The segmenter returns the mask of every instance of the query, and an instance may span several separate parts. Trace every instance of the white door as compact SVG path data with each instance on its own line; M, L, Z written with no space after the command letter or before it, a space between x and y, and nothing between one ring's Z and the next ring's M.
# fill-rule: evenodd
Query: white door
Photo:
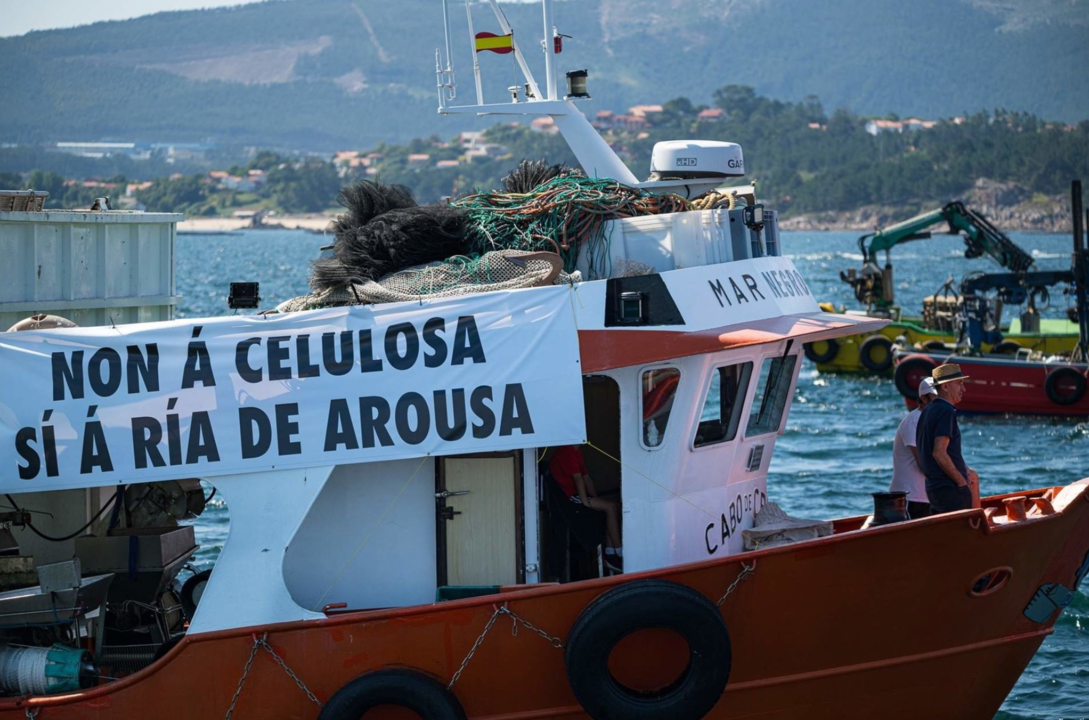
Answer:
M517 583L520 544L517 524L518 514L518 476L515 456L488 456L484 457L455 457L443 459L443 473L446 510L444 519L446 544L446 585L505 585Z

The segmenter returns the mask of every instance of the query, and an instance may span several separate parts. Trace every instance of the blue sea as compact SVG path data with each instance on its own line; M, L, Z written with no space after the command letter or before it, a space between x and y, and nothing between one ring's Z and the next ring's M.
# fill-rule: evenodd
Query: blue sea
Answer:
M868 513L873 507L869 493L887 487L891 474L892 437L906 408L890 379L819 374L806 360L784 438L779 442L769 475L769 496L794 515L827 518ZM307 292L308 264L333 238L299 231L267 230L224 236L178 236L177 289L182 298L178 311L180 318L231 314L225 303L231 281L259 281L263 309ZM1071 482L1089 475L1089 422L1041 418L971 417L960 421L967 462L979 471L985 495ZM1011 693L995 720L1089 718L1089 585L1085 583ZM917 314L924 296L934 293L950 275L959 279L972 270L995 269L987 259L965 260L960 238L940 236L928 242L916 242L894 251L898 301ZM839 280L839 271L861 264L856 233L794 232L782 234L783 253L791 257L818 298L854 307L852 290ZM1038 269L1069 269L1072 242L1071 235L1012 234L1011 238L1034 255ZM216 499L196 524L201 548L196 561L210 566L227 538L228 509ZM1044 316L1061 316L1070 299L1053 292L1051 307Z

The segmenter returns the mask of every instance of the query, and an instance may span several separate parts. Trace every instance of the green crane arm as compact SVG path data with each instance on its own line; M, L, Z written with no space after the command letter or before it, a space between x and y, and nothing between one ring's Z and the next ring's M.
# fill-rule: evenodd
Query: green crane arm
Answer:
M875 261L877 252L889 250L896 245L909 241L930 238L932 234L925 230L936 224L949 221L944 208L919 215L909 219L881 229L869 235L865 235L860 238L859 243L864 255L864 262ZM865 243L865 239L869 239L868 248Z
M1033 265L1033 258L993 225L982 215L967 207L961 201L953 201L938 210L925 213L861 237L858 241L866 262L875 262L877 252L883 250L887 251L897 244L931 237L928 227L944 222L948 224L948 234L963 233L967 257L972 258L988 255L1002 267L1017 272L1023 272Z

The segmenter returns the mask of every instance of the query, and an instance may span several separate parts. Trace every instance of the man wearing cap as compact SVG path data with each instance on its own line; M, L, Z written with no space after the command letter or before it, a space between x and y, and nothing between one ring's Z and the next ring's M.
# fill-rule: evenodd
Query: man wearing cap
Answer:
M926 490L926 479L920 467L916 439L916 433L921 411L936 395L932 378L924 378L918 389L918 397L919 405L904 417L898 428L894 439L893 454L893 475L890 491L907 493L909 515L912 520L927 517L930 513L930 505Z
M926 490L933 515L978 507L978 483L978 475L966 465L961 452L961 436L957 422L955 407L965 394L964 377L958 364L947 363L934 368L932 375L937 395L921 412L916 433L916 441L920 468L926 478Z

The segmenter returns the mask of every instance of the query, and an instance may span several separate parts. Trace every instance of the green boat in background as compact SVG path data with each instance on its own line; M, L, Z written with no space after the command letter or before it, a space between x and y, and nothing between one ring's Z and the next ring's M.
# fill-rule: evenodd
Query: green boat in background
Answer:
M893 346L899 341L901 345L922 350L947 349L957 345L957 332L926 328L921 317L911 317L894 321L876 333L811 343L805 347L805 356L815 363L819 372L847 372L892 375ZM1069 354L1078 343L1078 325L1066 319L1041 318L1039 332L1021 333L1021 320L1017 317L1002 331L1003 340L996 345L983 344L983 352L1014 354L1023 348L1046 355ZM828 303L822 303L820 307L827 312L837 312ZM849 311L849 315L867 315L860 311Z
M894 297L893 269L889 257L891 248L901 243L932 238L930 227L946 222L949 234L962 234L966 247L965 255L969 258L989 256L1002 267L1015 273L1026 273L1033 265L1033 258L980 214L956 200L941 208L859 237L859 247L864 259L861 272L852 268L840 274L842 280L851 286L858 301L865 306L865 310L834 309L830 303L821 304L825 311L888 319L892 322L877 333L811 343L805 347L806 357L815 363L819 371L893 374L893 344L920 349L939 350L958 345L962 300L953 281L948 281L934 294L923 300L922 316L904 316ZM1023 349L1048 355L1072 352L1078 340L1078 326L1073 320L1041 318L1036 306L1037 294L1029 293L1026 310L1004 327L1001 323L1002 303L996 302L994 325L1003 338L997 344L983 344L983 352L1014 354ZM883 250L887 256L884 268L877 266L876 255Z

